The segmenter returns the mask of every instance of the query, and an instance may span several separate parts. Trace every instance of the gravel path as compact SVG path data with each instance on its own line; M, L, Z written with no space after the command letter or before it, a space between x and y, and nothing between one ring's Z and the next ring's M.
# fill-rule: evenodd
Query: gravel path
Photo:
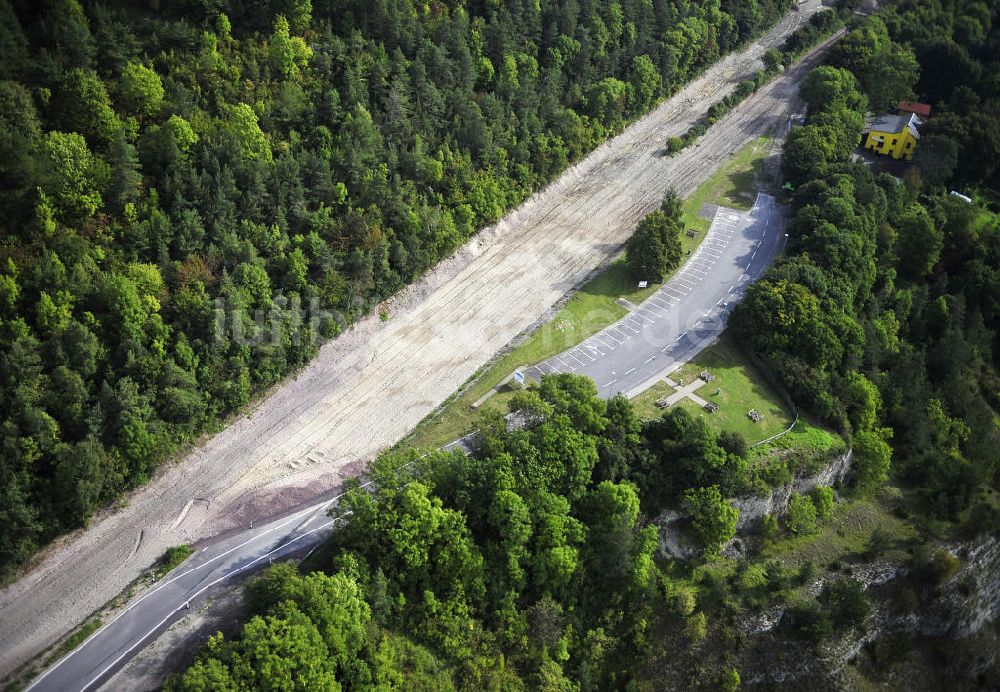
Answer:
M29 573L0 593L0 675L6 675L49 645L122 590L171 545L202 540L313 499L358 472L364 462L396 442L467 379L498 350L533 322L595 267L619 249L638 219L656 207L668 186L689 194L735 150L753 137L783 129L796 104L796 83L807 67L796 67L738 106L694 146L669 159L662 154L666 137L681 134L712 105L758 68L763 50L777 44L819 6L816 1L789 15L762 41L717 63L706 74L592 154L494 226L483 230L452 257L391 302L386 323L374 315L324 347L308 368L270 393L258 406L129 497L127 507L94 520L89 528L56 542Z

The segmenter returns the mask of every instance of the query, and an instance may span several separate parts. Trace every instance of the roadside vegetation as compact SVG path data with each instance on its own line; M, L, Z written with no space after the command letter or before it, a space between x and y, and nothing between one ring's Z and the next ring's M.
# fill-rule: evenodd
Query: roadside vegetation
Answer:
M35 677L77 648L102 626L103 622L99 617L92 617L74 630L59 643L38 657L28 665L21 668L13 675L4 681L4 692L12 692L26 688Z
M168 548L154 566L151 573L153 580L158 581L171 572L191 556L195 551L194 547L189 544L184 544Z
M818 12L810 17L809 21L790 35L785 41L780 51L776 49L768 49L763 57L764 68L757 71L752 79L743 82L731 93L709 108L704 118L690 128L681 137L672 137L667 140L667 153L674 154L691 145L700 137L717 121L791 65L806 52L843 25L845 17L851 17L851 9L843 8L838 11L829 9Z
M551 319L538 327L515 346L488 364L457 393L423 421L397 447L435 448L461 437L474 429L481 411L503 411L517 390L516 384L499 384L519 367L533 365L574 346L627 314L627 309L618 303L619 298L638 305L661 286L652 282L646 289L638 289L635 276L622 255L572 294ZM679 211L681 222L677 229L683 258L700 244L709 228L711 215L704 212L715 204L746 210L750 208L761 183L760 170L770 151L771 138L761 137L744 146L690 196L680 202ZM671 217L678 215L677 200L668 194ZM472 406L495 388L497 392L488 398L477 409ZM696 232L693 236L686 235L687 228ZM664 274L667 281L673 271Z
M0 578L6 579L41 546L59 534L85 525L94 512L154 475L162 460L310 360L320 344L418 277L464 242L727 53L766 30L789 8L791 0L709 5L676 1L649 3L340 3L280 0L258 3L173 1L145 5L64 0L41 4L0 0L3 56L0 69L0 376L4 404L0 419Z
M901 0L852 30L804 85L810 120L787 139L782 167L793 186L789 250L749 292L733 317L732 340L706 353L732 393L766 405L770 391L745 359L748 348L799 409L799 424L771 445L750 448L747 437L677 405L644 421L623 397L601 402L589 380L561 374L511 396L506 407L527 412L530 425L510 431L498 411L485 416L476 453L388 454L370 472L374 491L352 490L341 508L355 515L300 572L290 565L272 569L247 589L254 617L231 641L215 636L193 666L167 684L177 691L264 681L274 687L391 685L404 678L412 686L448 688L737 689L745 679L762 686L994 688L1000 686L995 623L956 637L947 626L962 614L980 618L979 596L993 598L997 565L989 559L1000 527L997 347L1000 283L1000 217L975 188L995 185L1000 149L1000 85L992 76L997 31L981 3ZM970 151L940 170L918 159L901 181L851 161L866 110L916 98L933 104L941 150ZM850 475L832 488L815 480L835 468L850 447ZM739 505L761 517L738 536ZM954 185L971 190L973 205L947 194ZM973 96L984 104L982 111L961 113Z

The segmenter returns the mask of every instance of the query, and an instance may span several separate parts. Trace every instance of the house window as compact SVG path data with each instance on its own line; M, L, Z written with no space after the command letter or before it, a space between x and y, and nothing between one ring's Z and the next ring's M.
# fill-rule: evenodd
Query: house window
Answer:
M905 146L906 149L910 149L913 143L908 141Z
M893 147L894 146L897 144L898 140L897 138L893 138L892 143Z

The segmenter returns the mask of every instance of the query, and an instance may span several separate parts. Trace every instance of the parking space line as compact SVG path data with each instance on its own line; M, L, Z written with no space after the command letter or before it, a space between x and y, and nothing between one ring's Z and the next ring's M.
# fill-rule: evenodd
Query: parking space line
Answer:
M563 356L563 354L559 354L555 356L564 366L568 367L570 371L575 371L576 367L567 361Z
M600 338L601 334L599 333L591 337L610 350L614 350L615 346L614 345L610 345L604 342L604 340Z

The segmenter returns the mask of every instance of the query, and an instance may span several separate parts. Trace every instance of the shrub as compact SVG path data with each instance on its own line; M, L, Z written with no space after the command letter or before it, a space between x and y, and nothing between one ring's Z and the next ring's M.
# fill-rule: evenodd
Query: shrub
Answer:
M811 532L815 529L817 518L817 511L812 499L808 496L796 494L792 496L789 506L789 511L787 521L788 528L794 533L798 534Z
M871 603L861 583L853 579L845 579L829 583L825 585L820 599L829 610L833 625L839 630L862 625L871 610Z
M685 146L685 142L682 138L674 136L667 139L666 143L666 147L668 154L672 155L682 150Z
M834 494L832 489L827 486L818 486L811 491L810 496L815 507L818 519L824 519L828 517L832 511L834 500Z

